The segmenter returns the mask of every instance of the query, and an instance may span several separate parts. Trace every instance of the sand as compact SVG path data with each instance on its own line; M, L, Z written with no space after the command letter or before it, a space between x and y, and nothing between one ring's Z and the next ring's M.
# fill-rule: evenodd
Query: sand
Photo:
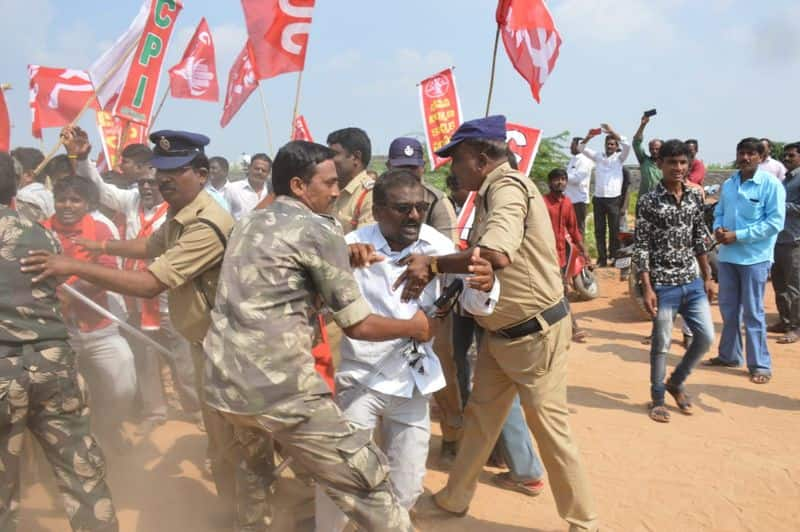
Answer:
M768 385L751 384L744 369L699 368L689 377L688 390L694 398L696 414L687 418L671 406L672 422L660 425L648 419L649 381L648 346L641 344L650 328L626 296L627 285L617 279L616 269L600 270L602 296L593 301L572 304L580 323L592 334L586 344L574 344L570 356L569 394L572 426L590 478L603 530L630 531L741 530L800 531L800 344L780 346L771 334L769 344L773 358L774 378ZM193 424L171 420L136 445L133 452L123 458L110 457L109 476L122 531L155 532L205 531L220 530L211 524L217 519L213 484L201 474L205 438ZM486 469L467 517L425 520L418 529L460 532L476 531L566 530L566 524L559 518L549 489L536 499L496 488L487 480L495 470ZM53 498L48 473L24 485L21 532L70 530L59 498ZM292 521L310 516L309 490L296 480L284 479L279 486L281 505L277 517L277 530L293 530ZM438 468L439 430L435 425L425 489L436 492L446 481L446 473ZM673 368L681 353L680 329L676 329L668 367ZM776 318L772 289L767 292L768 322ZM712 307L717 333L722 325L716 305Z

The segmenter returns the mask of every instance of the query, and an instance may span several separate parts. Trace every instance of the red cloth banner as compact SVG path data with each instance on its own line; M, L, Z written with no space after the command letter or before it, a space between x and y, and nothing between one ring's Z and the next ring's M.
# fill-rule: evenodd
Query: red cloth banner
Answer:
M291 140L301 140L311 142L313 142L313 139L310 130L306 121L303 115L298 115L295 119L293 125L293 130Z
M248 39L243 49L234 61L229 74L226 96L223 109L223 114L220 123L221 127L225 127L242 106L249 96L258 86L258 79L255 73L252 52L252 46Z
M530 174L538 149L541 140L542 132L540 129L532 128L509 122L507 122L506 127L507 131L506 138L510 150L516 155L519 171L526 175Z
M452 68L449 68L421 81L418 85L419 89L420 103L427 147L431 165L434 170L448 162L450 158L439 158L434 152L448 143L452 135L461 123L461 109Z
M169 69L170 83L170 92L172 97L214 101L219 101L219 88L215 62L215 54L212 36L205 17L200 22L184 53L181 62Z
M286 72L303 71L315 0L242 0L248 35L253 47L254 66L259 79L267 79Z
M93 85L90 81L88 73L81 70L45 67L37 65L29 65L30 104L33 116L32 127L32 132L35 137L41 138L41 128L62 127L72 122L77 116L90 98L94 100L90 107L97 108Z
M10 119L8 109L4 95L4 90L0 87L0 151L4 151L8 152L10 149Z
M562 40L544 0L499 0L496 12L496 21L500 28L505 49L514 67L528 82L535 100L540 103L540 90L554 68L559 55L559 50Z
M131 144L147 142L147 130L144 125L127 122L128 131L125 135L125 144L121 147L122 136L125 121L115 116L109 111L98 111L96 115L97 124L102 144L104 157L103 161L107 169L116 169L119 162L119 153L126 147Z
M177 17L183 5L177 0L152 0L150 11L146 21L144 29L137 45L129 71L112 113L121 119L148 126L155 99L162 65L166 56L169 40L174 28Z

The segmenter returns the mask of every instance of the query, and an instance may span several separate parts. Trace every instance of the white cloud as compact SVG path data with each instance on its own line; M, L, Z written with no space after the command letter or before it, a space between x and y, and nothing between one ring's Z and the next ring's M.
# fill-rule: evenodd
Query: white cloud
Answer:
M355 49L348 49L330 57L322 68L326 71L338 71L351 70L361 63L363 59L360 51Z

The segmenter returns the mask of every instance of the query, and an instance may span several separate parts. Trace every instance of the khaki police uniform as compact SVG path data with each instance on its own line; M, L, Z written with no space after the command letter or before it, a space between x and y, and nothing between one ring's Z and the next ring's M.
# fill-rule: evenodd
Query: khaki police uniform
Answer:
M486 331L480 343L473 388L465 412L463 443L455 461L446 487L435 496L438 505L452 512L461 512L467 509L474 494L478 478L500 432L515 395L519 394L528 424L537 442L560 515L570 523L570 530L596 530L597 520L587 478L569 428L567 398L567 357L571 336L571 325L563 305L563 289L551 224L542 196L533 182L504 163L488 175L478 193L475 222L469 243L506 254L512 263L496 273L502 287L500 299L492 315L475 319ZM534 322L540 330L529 334L518 334Z
M364 170L358 174L343 188L333 206L332 212L334 217L339 221L345 234L360 227L374 222L372 210L373 204L372 190L375 181Z

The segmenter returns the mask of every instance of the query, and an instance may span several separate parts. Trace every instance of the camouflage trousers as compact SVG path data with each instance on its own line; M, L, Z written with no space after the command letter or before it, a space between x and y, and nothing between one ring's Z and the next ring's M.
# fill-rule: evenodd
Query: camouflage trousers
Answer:
M19 514L20 482L20 467L24 432L26 427L38 441L55 473L55 477L73 530L117 531L118 524L109 489L105 481L105 458L90 431L90 420L86 394L86 386L76 369L74 353L65 341L26 348L0 346L0 470L3 479L0 483L0 532L15 530Z
M360 529L372 532L403 532L412 530L407 510L402 507L391 489L388 477L389 471L387 458L372 440L370 430L358 430L350 424L330 397L302 393L294 398L272 406L268 412L257 415L222 414L235 428L237 438L244 448L261 445L261 439L252 437L253 431L269 434L280 446L282 455L292 458L298 466L309 472L330 498ZM256 456L257 452L249 451L249 456Z

